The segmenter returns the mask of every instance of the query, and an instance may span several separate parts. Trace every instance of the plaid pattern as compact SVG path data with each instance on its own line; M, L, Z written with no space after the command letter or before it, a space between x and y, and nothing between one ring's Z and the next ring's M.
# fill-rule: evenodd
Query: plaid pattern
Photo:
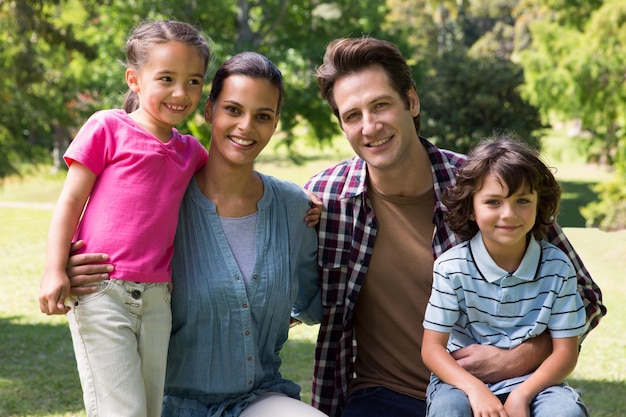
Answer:
M366 163L357 156L322 172L311 178L305 187L323 200L325 208L319 222L319 262L321 269L324 315L315 351L315 365L313 381L312 405L332 417L339 417L347 398L349 381L354 377L354 361L356 357L356 343L352 321L355 303L363 282L370 261L376 235L377 223L371 204L366 195ZM439 149L425 139L419 138L429 153L434 181L435 202L433 221L435 228L432 247L434 258L461 242L442 220L447 207L440 201L443 190L453 182L455 171L467 158L463 155ZM585 305L590 329L596 326L607 310L601 302L601 293L559 227L555 226L549 233L549 241L562 249L572 261L578 275L578 283Z

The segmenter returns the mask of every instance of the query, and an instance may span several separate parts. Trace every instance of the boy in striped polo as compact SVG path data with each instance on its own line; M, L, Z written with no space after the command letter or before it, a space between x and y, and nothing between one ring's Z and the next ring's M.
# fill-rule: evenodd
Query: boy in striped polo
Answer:
M550 170L540 159L538 153L508 135L483 141L470 154L467 161L457 173L456 184L448 189L443 200L449 210L445 218L450 227L464 242L450 249L435 261L432 293L425 314L422 359L433 373L427 392L428 416L501 416L568 417L589 416L578 394L565 383L564 379L575 367L578 354L578 337L586 331L584 305L577 291L575 270L568 258L561 250L542 239L548 226L554 222L558 210L561 190ZM491 345L508 350L546 331L552 336L553 350L549 357L531 374L487 385L462 368L449 353L471 344Z

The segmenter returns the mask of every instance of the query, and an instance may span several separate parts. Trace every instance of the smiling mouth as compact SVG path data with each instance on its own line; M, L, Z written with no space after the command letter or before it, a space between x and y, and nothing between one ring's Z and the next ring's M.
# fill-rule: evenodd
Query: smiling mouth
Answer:
M368 147L377 147L382 145L386 143L392 139L389 137L388 137L366 145Z
M255 142L251 140L246 140L229 136L229 139L234 142L240 145L245 146L249 146L253 144Z
M172 105L168 104L165 106L171 110L176 111L181 111L185 110L187 106L181 105Z

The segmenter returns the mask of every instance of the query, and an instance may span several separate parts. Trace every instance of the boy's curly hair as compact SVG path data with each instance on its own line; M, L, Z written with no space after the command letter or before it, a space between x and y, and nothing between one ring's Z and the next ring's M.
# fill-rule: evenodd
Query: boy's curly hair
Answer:
M473 196L482 186L482 182L486 175L495 175L508 189L508 197L524 187L529 187L531 192L536 191L538 196L536 221L531 231L538 240L544 238L549 225L555 222L559 207L561 188L551 171L540 158L539 152L520 141L510 133L485 138L471 150L466 161L457 172L455 184L445 190L442 199L448 210L444 217L451 229L463 240L471 239L479 230L476 222L472 220L473 208Z

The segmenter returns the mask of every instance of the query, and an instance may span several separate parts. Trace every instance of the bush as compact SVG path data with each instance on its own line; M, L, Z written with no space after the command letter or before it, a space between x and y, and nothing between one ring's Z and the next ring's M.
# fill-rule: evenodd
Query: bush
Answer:
M581 214L585 218L587 227L597 227L606 231L614 231L626 229L626 190L623 186L626 176L623 175L612 181L595 185L592 189L599 195L599 200L588 204L580 209Z

